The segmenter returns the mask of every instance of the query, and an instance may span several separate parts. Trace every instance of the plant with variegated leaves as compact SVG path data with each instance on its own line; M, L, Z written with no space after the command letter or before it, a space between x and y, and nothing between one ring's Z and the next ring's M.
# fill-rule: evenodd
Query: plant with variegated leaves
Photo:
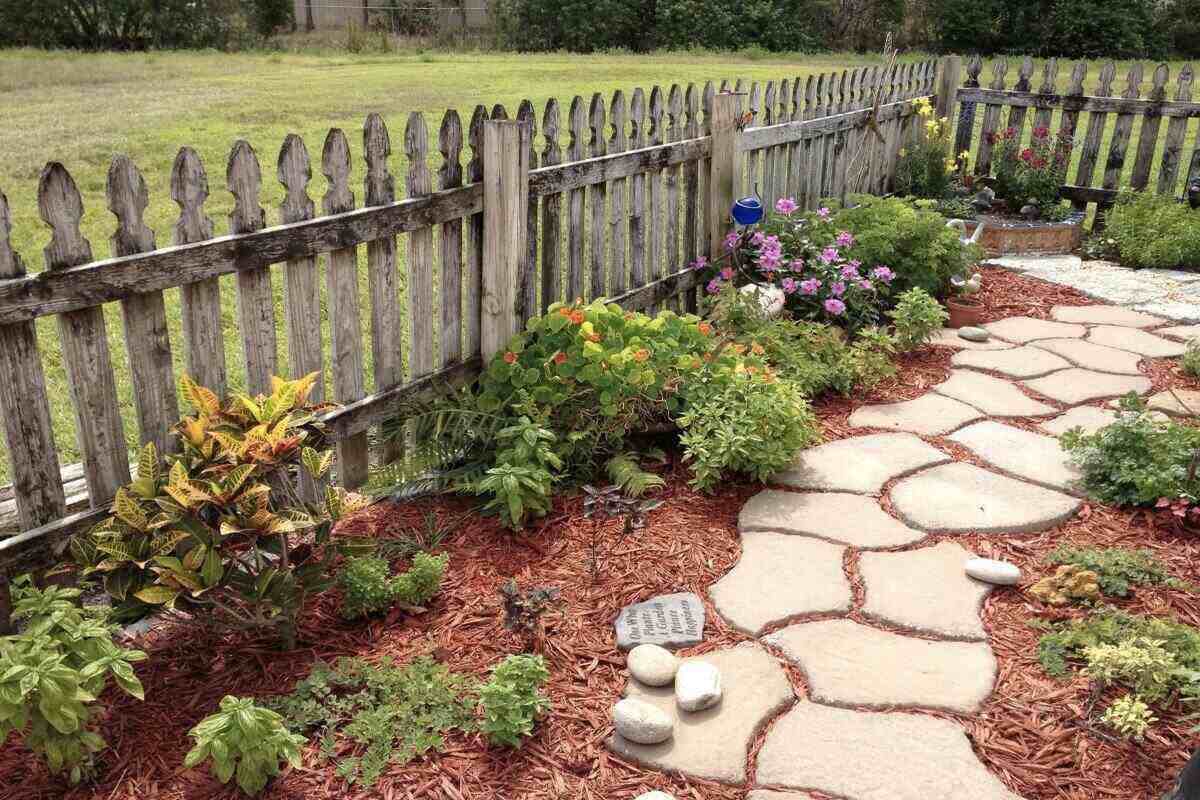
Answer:
M306 597L329 587L332 549L325 547L334 521L365 504L364 497L329 488L322 504L301 499L315 494L297 489L297 482L321 483L332 463L332 452L321 449L324 436L316 415L328 407L308 402L317 373L295 381L273 379L271 394L252 397L239 393L221 404L214 393L183 377L180 391L196 411L177 425L182 447L161 465L154 444L147 444L139 457L138 478L117 492L112 515L73 545L86 574L99 576L121 612L144 613L147 606L181 609L204 618L262 631L275 630L287 648L294 644L294 619Z

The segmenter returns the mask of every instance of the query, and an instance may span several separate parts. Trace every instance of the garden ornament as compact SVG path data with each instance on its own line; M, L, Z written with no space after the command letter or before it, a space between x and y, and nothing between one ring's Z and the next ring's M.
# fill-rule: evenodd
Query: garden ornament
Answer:
M1200 178L1198 178L1189 185L1187 192L1187 197L1189 204L1192 209L1200 209Z
M960 219L952 219L947 222L947 227L954 228L958 230L960 234L960 241L963 245L978 244L979 241L985 227L985 223L979 221L970 237L966 237L966 224L964 220Z
M732 206L731 213L737 224L745 226L757 224L763 219L764 211L762 202L756 191L756 194L736 200Z
M984 186L976 195L970 204L978 211L983 212L991 209L995 199L995 192L991 187Z

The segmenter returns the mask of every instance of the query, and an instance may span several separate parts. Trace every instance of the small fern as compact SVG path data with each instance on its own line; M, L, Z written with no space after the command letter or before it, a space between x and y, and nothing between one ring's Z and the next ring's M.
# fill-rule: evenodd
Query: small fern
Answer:
M611 482L620 487L625 494L634 497L640 497L650 490L665 487L665 480L659 475L641 469L639 454L635 453L625 452L616 455L609 459L606 465L606 472Z

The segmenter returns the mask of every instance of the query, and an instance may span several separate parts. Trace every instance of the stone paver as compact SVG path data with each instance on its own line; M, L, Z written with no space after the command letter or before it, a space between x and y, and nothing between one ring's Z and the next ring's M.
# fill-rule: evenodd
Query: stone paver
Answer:
M1119 306L1105 305L1090 305L1086 306L1054 306L1050 312L1053 319L1064 322L1097 325L1112 325L1139 328L1150 328L1164 324L1165 320L1159 317Z
M1113 423L1116 419L1117 415L1115 411L1108 409L1103 409L1093 406L1078 406L1049 421L1039 424L1042 429L1056 436L1060 436L1068 430L1079 427L1089 434L1094 432Z
M748 793L746 800L815 800L814 796L805 792L797 792L781 791L765 789L757 789Z
M803 789L859 800L1018 800L1012 793L979 762L961 726L956 722L920 714L854 711L803 701L779 719L771 728L758 756L757 782L762 785Z
M1124 376L1097 372L1080 368L1073 368L1054 373L1043 377L1022 382L1024 386L1051 399L1067 405L1074 405L1094 400L1122 396L1132 391L1143 395L1151 389L1151 381L1143 376Z
M910 525L931 532L1027 532L1047 529L1071 517L1079 509L1080 501L1065 494L984 470L969 464L956 462L932 468L902 479L891 490L893 507L899 517Z
M1055 338L1082 337L1087 329L1082 325L1044 320L1028 317L1012 317L983 325L992 335L1008 341L1021 344L1040 339Z
M1200 414L1200 390L1182 388L1174 390L1174 393L1167 391L1160 392L1153 395L1147 401L1148 408L1173 416L1190 416L1194 413Z
M735 629L753 636L759 635L767 626L805 614L848 611L851 604L851 590L843 569L844 547L807 537L768 532L743 532L741 557L732 570L711 586L709 594L715 608Z
M966 369L954 369L947 380L932 389L937 393L964 402L993 417L1020 417L1048 415L1055 412L1055 408L1025 395L1011 382L982 373Z
M1049 488L1078 493L1076 485L1080 475L1077 469L1071 465L1069 459L1056 438L986 419L953 433L949 438L965 446L982 459L1003 472Z
M833 441L802 451L791 468L772 477L773 482L797 488L877 494L888 481L922 468L951 461L949 456L909 433L885 433L860 436ZM854 465L854 469L847 469L848 464Z
M702 658L720 669L725 685L723 700L716 707L696 712L677 711L673 687L651 688L630 681L624 695L638 697L677 717L673 738L657 745L638 745L615 734L605 742L611 750L624 757L652 768L733 784L744 783L747 752L761 725L794 700L794 693L783 669L775 658L757 644L744 643L734 647L707 653Z
M996 661L989 646L982 642L935 641L892 633L844 619L819 621L790 626L766 637L763 642L778 647L791 660L802 668L808 680L811 700L832 705L878 708L925 707L970 714L977 710L992 691L996 673Z
M1090 331L1087 337L1088 341L1139 354L1148 357L1162 358L1182 355L1186 350L1186 344L1162 338L1146 331L1114 326L1097 326Z
M915 531L884 512L875 498L858 494L842 493L801 493L788 491L764 490L753 497L744 505L739 517L739 528L743 531L766 531L813 536L833 542L867 549L896 547L914 542L926 536L923 532Z
M1109 347L1085 340L1073 339L1050 339L1036 341L1031 346L1050 351L1066 359L1076 366L1096 371L1119 374L1136 375L1141 374L1139 368L1140 356L1134 353Z
M1006 350L992 351L962 351L955 354L950 361L954 366L965 367L997 373L1014 378L1030 378L1044 375L1072 366L1067 360L1046 350L1031 346L1023 346Z
M1181 340L1187 342L1200 336L1200 324L1193 324L1189 325L1180 325L1160 328L1153 332L1159 335Z
M850 426L890 429L928 435L943 434L983 417L977 410L961 402L935 394L926 394L913 400L887 404L862 406L853 412L848 421Z
M999 350L1013 348L1012 343L992 338L985 342L979 342L969 341L960 337L956 329L942 328L935 335L930 344L934 346L941 346L955 349L970 350Z
M859 570L865 589L864 615L908 629L950 639L973 641L985 640L986 634L980 615L986 597L994 587L965 575L964 565L975 554L953 542L942 542L935 546L893 553L863 553L859 562Z

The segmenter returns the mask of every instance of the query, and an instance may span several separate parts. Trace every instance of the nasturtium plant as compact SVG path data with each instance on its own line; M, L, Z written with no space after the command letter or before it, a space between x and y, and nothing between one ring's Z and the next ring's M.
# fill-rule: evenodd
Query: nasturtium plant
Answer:
M192 768L207 760L211 762L211 769L220 782L225 784L236 777L236 783L245 794L253 796L261 792L269 780L279 774L281 760L296 768L302 764L300 749L307 741L304 736L290 731L278 713L255 704L252 699L227 695L220 702L220 710L200 721L189 733L196 744L185 756L184 767Z

